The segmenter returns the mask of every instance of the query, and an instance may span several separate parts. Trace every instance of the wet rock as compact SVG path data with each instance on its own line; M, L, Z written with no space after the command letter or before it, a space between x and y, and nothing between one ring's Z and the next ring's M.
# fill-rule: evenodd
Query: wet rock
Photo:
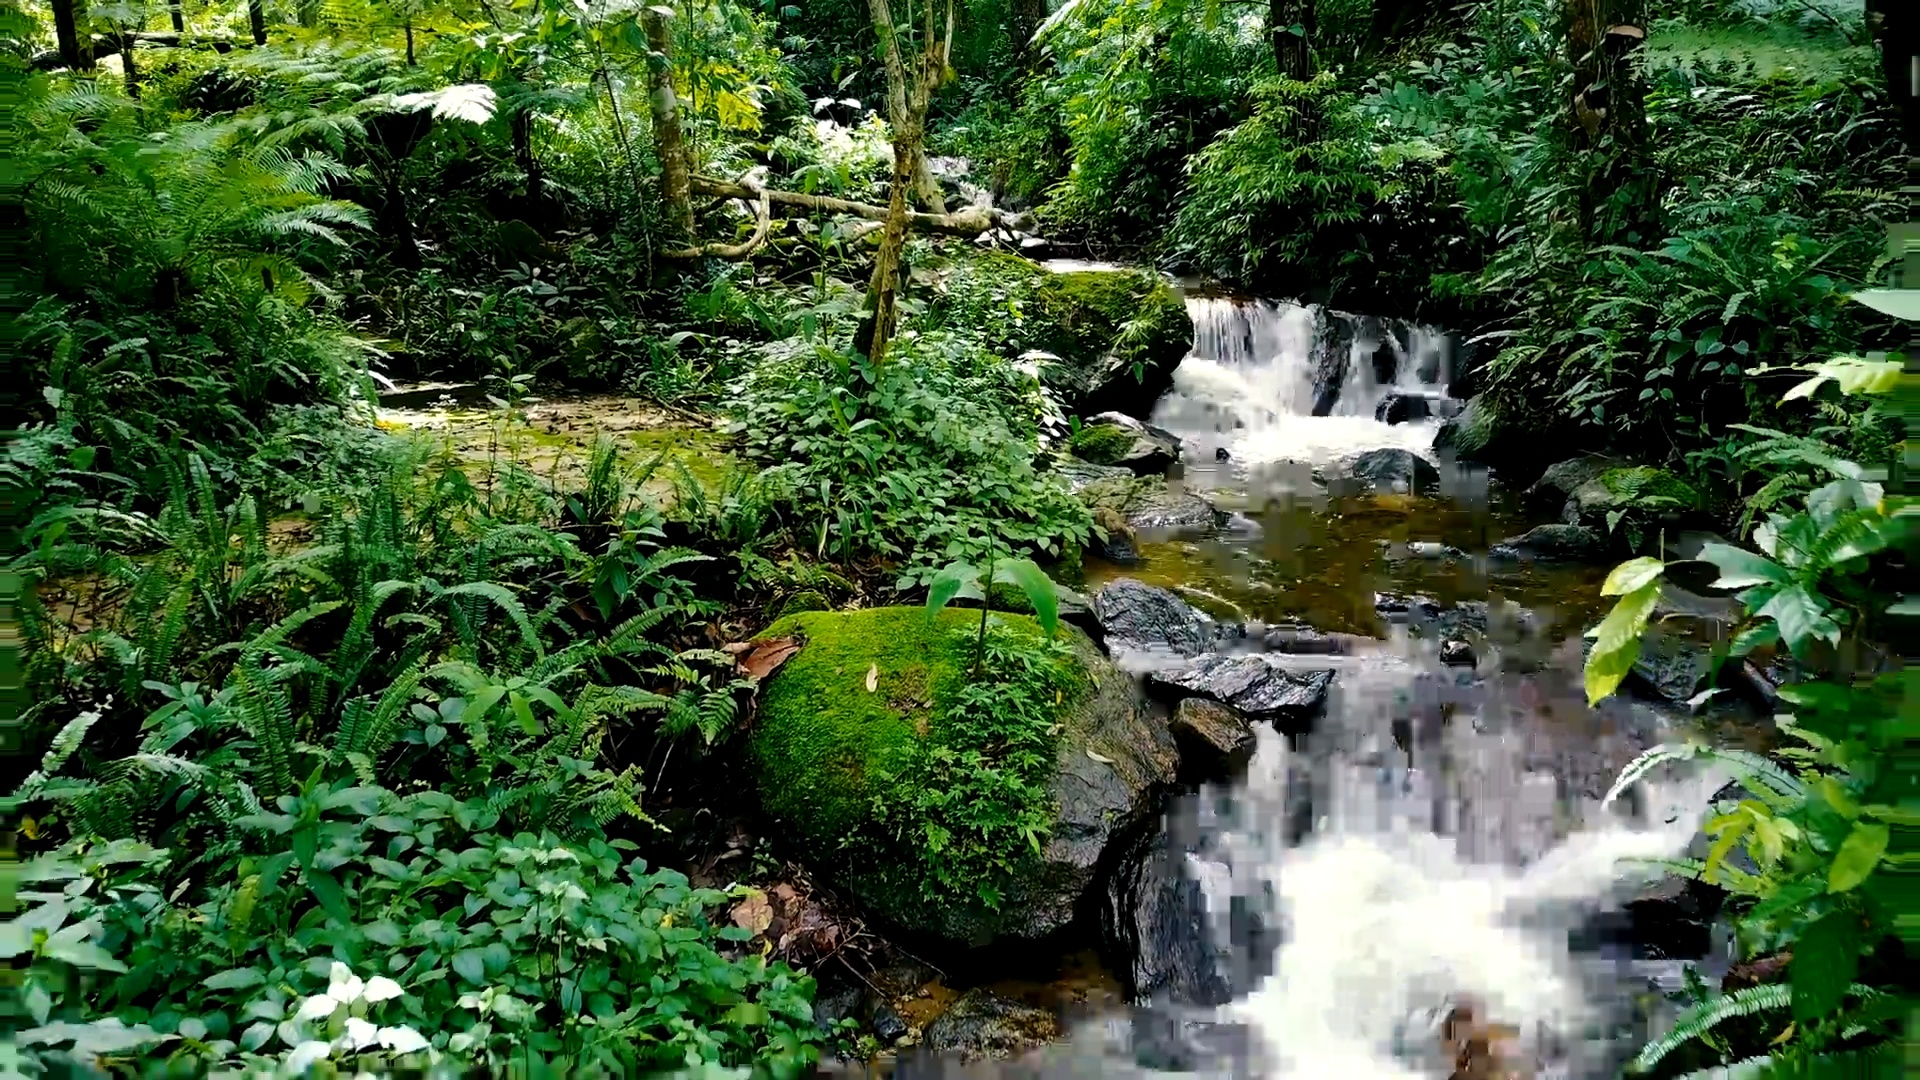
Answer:
M814 1001L813 1015L816 1026L824 1032L832 1032L838 1027L841 1021L855 1018L860 1009L864 993L863 987L847 986L819 994Z
M1090 600L1093 612L1100 625L1105 643L1111 651L1169 652L1182 658L1202 655L1220 636L1220 629L1215 621L1170 591L1125 578L1110 582L1095 592Z
M1293 624L1266 628L1261 639L1269 651L1291 654L1326 655L1343 655L1351 651L1353 639L1348 635L1326 633L1305 625Z
M873 1000L868 1015L869 1026L874 1035L884 1047L893 1045L908 1034L909 1026L901 1015L890 1003L880 1000Z
M1384 592L1375 594L1374 609L1389 622L1400 623L1426 622L1437 618L1447 609L1437 601L1424 595Z
M1019 240L1018 247L1022 255L1032 258L1045 258L1051 250L1051 242L1042 237L1033 235L1022 235Z
M1358 319L1353 315L1321 309L1315 314L1315 336L1311 353L1314 369L1313 384L1314 400L1312 413L1316 416L1330 415L1345 383L1351 362Z
M1228 517L1205 499L1189 491L1163 484L1136 491L1121 512L1133 529L1163 532L1197 532L1215 529L1226 523Z
M1218 1006L1232 999L1223 955L1210 938L1206 900L1198 882L1186 871L1187 855L1163 831L1143 838L1138 849L1119 862L1106 884L1101 911L1101 929L1109 955L1125 959L1119 972L1130 1000L1152 1000L1195 1006Z
M1489 551L1490 558L1521 561L1554 560L1575 561L1604 558L1610 550L1606 538L1596 530L1579 525L1549 522L1493 546Z
M1141 697L1138 686L1077 629L1062 628L1091 689L1061 710L1056 762L1047 783L1047 801L1054 807L1045 848L1007 880L999 907L990 909L967 889L944 890L917 860L882 863L849 854L843 838L869 826L875 800L891 798L887 768L941 718L927 688L958 676L959 656L941 646L949 633L972 622L973 612L956 611L931 621L919 606L799 614L775 624L765 636L802 638L806 644L765 684L749 749L765 809L784 829L817 875L836 884L875 921L969 948L1005 938L1033 940L1066 928L1094 881L1109 844L1158 814L1162 794L1177 776L1178 751L1164 716ZM947 896L942 904L925 901L928 889Z
M1365 452L1342 463L1329 480L1329 490L1336 494L1379 493L1414 494L1433 491L1439 486L1439 474L1434 465L1418 455L1404 449L1386 448Z
M1052 1040L1060 1034L1060 1023L1052 1013L1002 997L984 989L974 989L965 993L925 1029L921 1045L929 1052L941 1055L956 1055L964 1062L986 1058L1008 1058Z
M1149 673L1148 686L1166 697L1200 696L1230 706L1252 719L1301 723L1311 718L1322 706L1333 676L1330 670L1298 671L1284 670L1260 656L1228 656L1209 654L1197 658L1193 665L1181 671Z
M1389 425L1396 425L1414 420L1427 419L1435 414L1432 400L1425 395L1397 393L1386 394L1375 408L1375 419Z
M1183 748L1183 760L1193 761L1208 775L1221 775L1250 754L1255 743L1255 734L1248 719L1235 709L1211 700L1195 697L1180 701L1174 713L1171 729Z
M1229 1023L1210 1015L1191 1015L1185 1010L1156 1006L1135 1009L1130 1024L1131 1045L1136 1066L1155 1071L1225 1076L1248 1076L1254 1036L1245 1025Z
M1224 446L1215 448L1214 457L1217 462L1227 462L1232 458L1229 450Z
M1617 459L1600 456L1581 456L1561 461L1549 466L1525 492L1524 497L1529 503L1544 507L1563 507L1566 499L1582 486L1610 469L1621 467L1625 463Z
M1474 649L1466 640L1450 639L1442 642L1439 651L1439 660L1443 665L1473 667L1477 662L1477 657Z
M1635 689L1656 699L1675 704L1684 704L1705 686L1715 673L1711 649L1708 644L1655 630L1643 636L1640 655L1635 661L1629 677Z
M1119 412L1106 412L1093 417L1071 437L1069 445L1076 455L1100 465L1125 467L1137 475L1160 474L1179 460L1182 448L1178 436Z
M1091 554L1122 566L1132 566L1139 562L1139 554L1133 538L1133 530L1122 513L1109 507L1099 507L1094 510L1094 522L1105 534L1104 540L1098 532L1090 539L1089 550Z

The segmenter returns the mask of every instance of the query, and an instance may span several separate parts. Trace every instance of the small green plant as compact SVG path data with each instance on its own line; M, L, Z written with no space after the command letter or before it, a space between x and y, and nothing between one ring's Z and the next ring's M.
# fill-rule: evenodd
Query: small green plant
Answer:
M981 616L973 666L974 676L979 676L985 656L986 629L991 606L991 586L1005 584L1018 588L1031 606L1037 620L1050 639L1056 633L1058 618L1058 587L1036 563L1024 558L992 559L991 548L985 572L967 563L956 562L942 569L930 583L926 607L930 623L947 604L959 599L977 600L980 604Z

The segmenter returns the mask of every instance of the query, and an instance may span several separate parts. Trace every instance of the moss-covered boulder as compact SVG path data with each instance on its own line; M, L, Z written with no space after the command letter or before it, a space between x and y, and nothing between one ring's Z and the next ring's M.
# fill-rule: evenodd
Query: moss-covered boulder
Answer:
M910 933L971 947L1002 937L1038 938L1068 925L1112 838L1158 811L1158 791L1173 780L1178 754L1165 720L1144 703L1133 680L1113 666L1081 632L1064 625L1080 690L1058 699L1053 766L1046 786L1052 820L1042 851L1009 852L1018 869L995 907L973 894L935 885L917 851L894 859L876 856L873 844L880 809L913 801L913 793L898 789L918 753L941 741L955 696L966 684L972 654L968 629L977 625L978 612L949 609L931 622L919 606L802 614L779 620L762 637L798 636L806 643L764 686L750 745L763 805L786 828L815 871L844 888L869 914ZM1038 626L1024 616L996 614L1012 631L1039 635Z
M1133 269L1054 272L1018 255L991 251L966 254L947 274L947 295L936 309L940 321L983 334L989 344L1013 354L1037 351L1053 357L1040 364L1041 379L1069 411L1087 414L1114 410L1143 419L1170 385L1173 371L1192 348L1193 326L1181 297L1159 274Z

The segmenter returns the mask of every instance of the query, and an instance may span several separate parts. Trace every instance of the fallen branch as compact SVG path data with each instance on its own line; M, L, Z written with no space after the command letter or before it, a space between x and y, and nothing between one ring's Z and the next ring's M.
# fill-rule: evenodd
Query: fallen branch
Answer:
M753 233L743 243L731 245L714 243L662 252L665 257L675 259L691 259L707 257L738 259L747 257L764 244L770 232L771 219L770 190L750 175L737 184L729 186L739 189L741 200L751 203L756 222Z
M831 197L765 188L756 191L742 184L699 175L691 177L691 189L698 194L746 200L762 194L770 203L818 212L849 214L884 223L888 212L887 207ZM925 231L973 237L999 225L1012 223L1013 214L981 207L971 207L942 215L914 211L908 215L909 227Z

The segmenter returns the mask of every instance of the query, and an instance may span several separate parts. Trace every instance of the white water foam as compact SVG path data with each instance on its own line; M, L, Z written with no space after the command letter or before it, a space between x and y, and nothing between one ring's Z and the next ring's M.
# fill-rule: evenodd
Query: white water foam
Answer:
M1206 460L1218 448L1226 448L1234 461L1249 465L1286 460L1321 464L1370 449L1397 447L1424 454L1429 451L1439 420L1425 419L1390 425L1375 419L1376 408L1393 392L1439 399L1449 378L1448 339L1430 328L1408 325L1393 327L1311 306L1251 300L1190 297L1186 303L1195 327L1194 349L1175 372L1172 388L1156 407L1152 422L1183 437ZM1380 348L1392 354L1392 373L1383 380L1373 361ZM1327 396L1337 376L1338 395L1316 412L1316 399Z

